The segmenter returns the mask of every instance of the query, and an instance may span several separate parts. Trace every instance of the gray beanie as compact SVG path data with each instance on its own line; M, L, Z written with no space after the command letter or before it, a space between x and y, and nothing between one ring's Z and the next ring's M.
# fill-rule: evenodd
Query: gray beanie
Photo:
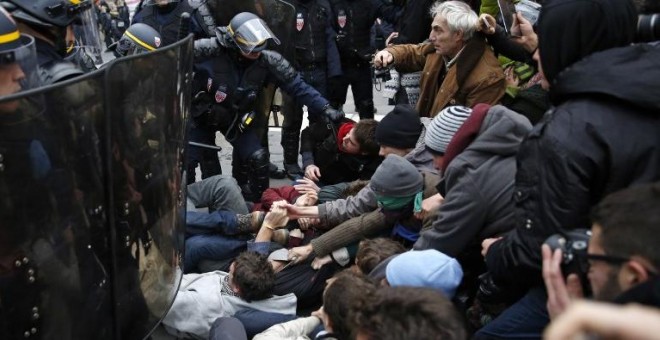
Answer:
M447 147L454 135L471 114L472 109L462 106L450 106L440 111L436 117L432 120L427 129L424 141L425 145L433 151L443 154L445 153Z
M388 197L408 197L416 194L423 190L423 177L416 168L412 164L402 157L394 154L389 154L376 170L370 181L371 188L376 195Z

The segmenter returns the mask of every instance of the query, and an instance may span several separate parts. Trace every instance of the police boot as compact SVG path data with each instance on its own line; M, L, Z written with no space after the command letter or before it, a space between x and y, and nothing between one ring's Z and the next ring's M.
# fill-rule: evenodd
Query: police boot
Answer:
M269 162L269 177L275 179L284 179L286 176L286 172L283 170L278 168L276 164Z
M246 201L254 201L253 195L248 182L249 175L249 170L248 165L244 163L239 160L238 155L234 154L232 160L232 175L236 180L238 184L241 189L242 195Z
M217 151L213 151L209 152L204 152L203 160L200 164L201 171L202 175L202 179L222 174L222 170Z
M263 192L269 187L269 165L270 165L268 152L262 148L253 153L248 159L248 181L249 187L252 197L252 201L255 202L259 201Z
M372 100L364 100L357 104L357 109L361 120L362 119L372 119L374 118L375 108L374 104Z
M298 163L299 141L299 131L291 130L283 127L282 132L282 138L281 142L283 149L284 162L283 160L284 169L288 176L292 180L299 176L303 176L303 172Z

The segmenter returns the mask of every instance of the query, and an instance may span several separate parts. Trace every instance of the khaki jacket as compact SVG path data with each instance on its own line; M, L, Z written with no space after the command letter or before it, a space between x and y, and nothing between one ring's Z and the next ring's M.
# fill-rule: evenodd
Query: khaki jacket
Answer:
M420 81L420 96L416 107L421 117L434 117L439 111L448 106L459 105L470 107L478 103L496 104L505 93L506 85L504 74L500 65L492 50L479 35L468 41L455 64L450 67L441 86L438 82L440 73L444 72L445 64L442 56L436 53L433 45L429 43L400 45L391 46L386 49L393 55L395 69L400 72L408 72L423 71Z

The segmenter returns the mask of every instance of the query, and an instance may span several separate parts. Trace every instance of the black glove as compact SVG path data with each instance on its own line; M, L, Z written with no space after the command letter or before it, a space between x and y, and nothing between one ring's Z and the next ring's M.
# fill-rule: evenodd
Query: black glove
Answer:
M324 107L323 112L324 116L331 120L331 121L336 122L341 121L345 116L344 112L342 111L337 110L333 108L332 108L329 104Z

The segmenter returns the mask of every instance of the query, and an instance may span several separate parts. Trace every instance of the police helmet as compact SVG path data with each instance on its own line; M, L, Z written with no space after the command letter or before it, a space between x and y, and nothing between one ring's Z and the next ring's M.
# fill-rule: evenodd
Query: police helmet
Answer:
M145 24L137 23L129 27L118 41L109 46L109 49L114 51L121 56L127 56L152 51L156 50L161 45L161 36L155 29Z
M94 9L92 0L3 0L1 5L11 12L13 17L29 24L45 27L49 27L54 26L63 28L68 26L78 19L80 14Z
M9 86L9 84L0 84L0 97L38 86L37 67L37 62L34 38L28 35L19 33L16 23L8 12L2 7L0 7L0 72L5 73L13 72L13 81L19 80L19 83Z
M0 5L9 11L15 19L42 32L49 32L54 40L64 39L65 29L69 26L73 27L75 38L80 47L97 62L101 64L101 44L93 1L89 0L0 0Z
M246 54L254 52L260 52L266 48L268 39L272 39L278 46L280 42L263 20L253 13L243 12L234 16L227 27L227 31L234 42L241 51Z

